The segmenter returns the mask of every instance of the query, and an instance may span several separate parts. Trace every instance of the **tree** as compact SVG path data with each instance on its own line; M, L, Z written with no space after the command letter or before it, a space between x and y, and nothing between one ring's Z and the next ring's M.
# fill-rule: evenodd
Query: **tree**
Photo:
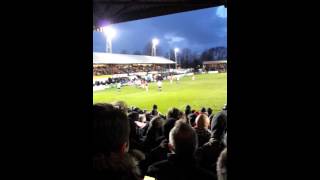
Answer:
M144 47L143 54L146 55L151 56L152 54L152 42L150 42ZM156 56L162 56L162 50L161 46L157 45L156 48Z
M220 60L227 59L227 48L225 47L217 47L213 48L210 48L208 51L208 60Z
M223 60L227 59L227 48L225 47L214 47L216 48L212 48L205 50L202 52L199 61L200 59L200 64L202 64L204 60L205 61L210 61ZM199 62L194 62L194 64L192 65L198 64L197 67L199 64Z
M128 51L127 50L123 50L122 49L121 54L128 54Z
M156 48L156 56L162 56L163 54L162 47L158 45Z
M136 51L132 54L136 55L140 55L143 54L139 51Z
M148 42L144 48L143 53L145 55L151 56L152 50L152 42Z
M175 61L174 49L169 49L169 52L166 53L166 58L170 59L171 60Z
M168 59L170 59L169 52L165 53L165 56L164 57Z
M196 69L199 69L197 68L202 67L202 63L200 59L195 59L192 64L192 67Z
M192 62L192 53L190 49L186 48L182 49L180 57L180 60L179 64L180 64L182 68L187 68L188 65L191 60Z
M201 55L201 56L200 60L203 61L207 61L212 60L209 56L209 50L204 50Z
M220 60L227 59L227 48L225 47L216 47L215 50L216 51L215 54L216 58L215 56L215 60Z

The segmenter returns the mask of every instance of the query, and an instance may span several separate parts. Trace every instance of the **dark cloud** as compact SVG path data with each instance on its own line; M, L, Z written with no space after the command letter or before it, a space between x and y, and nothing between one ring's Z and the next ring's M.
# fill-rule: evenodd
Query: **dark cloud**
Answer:
M160 46L163 52L167 52L171 48L175 47L184 48L189 48L195 51L201 51L212 47L221 46L227 46L227 21L224 14L220 8L218 12L218 8L211 8L163 16L116 24L112 26L119 31L113 42L113 51L117 53L123 50L128 50L130 53L137 50L142 51L148 42L154 37L159 38L160 42L159 46ZM105 39L101 32L94 32L94 51L105 51Z

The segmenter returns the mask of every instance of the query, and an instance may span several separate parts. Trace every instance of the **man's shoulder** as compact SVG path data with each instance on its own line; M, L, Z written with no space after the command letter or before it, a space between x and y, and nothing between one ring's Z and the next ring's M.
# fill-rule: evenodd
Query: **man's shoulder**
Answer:
M147 174L148 175L150 175L154 177L155 176L159 174L159 173L163 173L163 171L170 166L168 160L164 160L162 161L156 162L148 167Z
M215 175L211 172L205 169L198 167L200 168L196 168L195 172L196 172L198 178L199 176L199 179L207 180L208 179L215 180L217 179L216 175Z
M212 138L210 138L209 142L206 143L200 147L196 150L196 154L199 153L207 152L207 151L211 152L214 149L223 149L225 147L223 143L222 142Z
M170 164L168 160L164 160L156 162L154 164L150 165L149 169L153 169L153 170L157 169L161 169L161 168L169 166L169 164Z

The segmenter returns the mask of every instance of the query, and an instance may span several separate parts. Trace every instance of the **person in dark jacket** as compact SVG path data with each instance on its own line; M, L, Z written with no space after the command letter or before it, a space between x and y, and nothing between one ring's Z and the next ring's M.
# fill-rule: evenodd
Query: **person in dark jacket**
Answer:
M195 150L197 147L197 136L195 132L191 126L187 123L179 122L175 126L170 132L169 139L169 146L173 153L168 155L168 160L157 162L150 166L149 166L147 174L149 176L154 177L158 180L194 180L198 179L205 180L215 180L216 178L213 174L197 166L196 162L193 155Z
M117 101L113 103L113 106L121 110L126 113L128 112L128 108L127 104L123 101Z
M128 153L129 147L130 125L126 113L121 109L112 105L108 104L93 104L92 137L92 161L93 165L92 178L95 179L102 179L125 180L141 180L141 176L137 164L137 160Z
M209 107L207 111L208 115L209 118L213 113L213 109Z
M150 150L152 151L146 155L146 158L140 165L143 176L146 172L148 167L154 163L158 161L167 160L167 154L170 153L169 146L168 148L169 139L169 135L170 131L174 126L176 122L175 119L172 118L171 120L166 122L165 126L163 127L164 131L164 135L162 140L160 144L156 147ZM158 139L161 140L161 138Z
M206 113L207 112L205 107L202 107L201 109L201 113Z
M212 121L211 128L212 133L212 137L220 141L222 140L224 136L227 131L227 110L222 110L222 111L215 115Z
M210 122L210 127L211 127L213 116L214 118L213 109L212 108L208 108L207 113L208 111L208 115Z
M153 105L153 110L152 108L151 115L153 116L157 116L158 114L158 112L157 107L158 109L157 105Z
M203 144L204 144L208 142L211 136L211 131L208 129L209 125L209 120L208 116L204 114L200 114L196 119L196 126L194 128L197 134L198 138L198 144L200 148Z
M183 115L183 112L182 112L178 109L174 107L174 108L171 109L168 113L168 118L172 118L176 120L180 119Z
M133 111L128 114L128 118L130 126L130 139L129 143L130 145L130 149L137 149L142 150L142 142L140 138L140 129L135 122L139 120L139 115L138 113Z
M160 143L164 134L163 133L163 124L162 126L163 121L161 117L160 116L156 116L150 121L150 125L147 131L145 140L143 144L144 144L145 152L149 152L152 149L158 146Z
M188 116L191 112L191 106L189 105L187 105L185 109L185 115Z
M206 169L211 171L216 174L216 163L221 152L226 146L226 138L225 134L227 131L227 123L226 125L227 120L227 116L226 111L221 111L223 112L220 112L214 117L211 131L212 135L209 141L209 142L198 148L195 154L200 166Z
M196 126L196 122L197 114L196 113L192 113L188 115L188 119L191 126L194 127Z
M169 137L169 133L170 131L174 126L177 120L179 120L183 115L183 114L180 110L176 108L172 108L168 113L167 117L167 121L165 122L164 129L164 136Z
M190 125L189 114L191 114L191 106L189 105L187 105L185 109L185 118Z

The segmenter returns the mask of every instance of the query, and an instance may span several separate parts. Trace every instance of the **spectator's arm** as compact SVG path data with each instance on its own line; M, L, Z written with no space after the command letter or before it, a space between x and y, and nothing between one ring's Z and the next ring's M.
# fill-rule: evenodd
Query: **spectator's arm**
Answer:
M148 168L147 172L146 173L147 176L156 177L156 173L158 170L158 168L153 165L150 165Z

